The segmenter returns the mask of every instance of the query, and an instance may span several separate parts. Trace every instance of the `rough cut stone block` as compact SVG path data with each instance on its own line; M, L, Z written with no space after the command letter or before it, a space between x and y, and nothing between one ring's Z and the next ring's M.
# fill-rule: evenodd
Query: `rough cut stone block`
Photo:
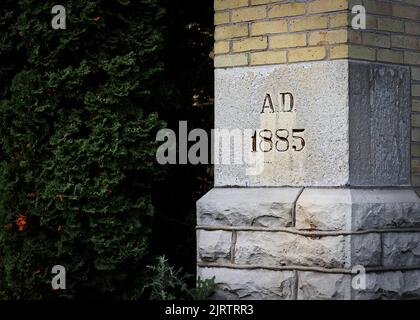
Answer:
M370 273L366 274L366 289L364 290L361 289L353 290L353 298L357 300L390 299L398 299L401 295L401 289L404 285L404 281L402 272L387 272L383 273Z
M404 267L415 266L420 266L420 232L414 232L412 233L387 233L383 235L383 257L385 266L396 267L400 266Z
M420 199L413 190L405 189L388 189L384 190L376 189L328 189L306 188L299 198L296 205L296 228L306 230L359 230L420 227Z
M415 271L372 273L366 273L366 290L353 290L353 299L358 300L376 300L381 299L385 300L390 299L420 299L420 271Z
M202 261L209 262L229 262L231 257L231 251L232 233L224 231L212 231L198 230L197 233L198 259Z
M350 171L350 184L364 186L401 186L410 184L410 149L409 145L410 137L410 67L369 63L349 62L349 99Z
M351 190L353 206L352 220L353 230L379 229L384 228L401 228L420 227L420 199L413 190L381 190L359 189Z
M292 214L295 202L300 192L300 188L214 188L197 202L197 215L198 225L219 226L250 226L276 228L283 227L289 227L292 223Z
M351 299L351 279L350 275L338 274L332 274L309 272L298 272L298 300L347 300Z
M294 295L295 281L294 272L290 271L250 270L245 270L221 268L198 268L198 275L203 279L209 279L215 276L215 281L217 285L216 292L211 299L224 300L288 300L293 299Z
M415 299L419 300L420 298L420 270L414 270L416 271L411 271L403 272L404 285L401 289L401 295L403 299Z
M382 264L382 256L381 239L381 235L377 233L372 233L370 234L356 235L352 235L351 238L352 253L351 258L352 265L360 265L364 267L379 266Z
M351 193L349 189L305 189L299 198L296 205L296 228L304 230L347 230L351 229L351 218L352 208Z
M350 238L342 236L322 237L312 238L304 236L280 232L238 232L235 250L235 263L242 265L269 266L293 265L310 266L333 268L345 267L350 265Z

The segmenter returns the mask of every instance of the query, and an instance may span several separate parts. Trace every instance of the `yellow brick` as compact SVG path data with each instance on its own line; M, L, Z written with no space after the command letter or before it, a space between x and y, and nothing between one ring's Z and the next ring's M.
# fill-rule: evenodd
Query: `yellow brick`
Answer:
M215 38L216 40L220 40L234 38L246 36L248 36L248 25L234 25L230 26L216 26L215 33Z
M391 41L392 47L401 48L413 49L417 49L418 47L418 43L417 38L413 37L398 35L391 35Z
M412 173L417 174L419 174L420 172L420 160L412 160L411 164L412 172ZM412 141L419 142L415 140L414 140Z
M420 53L418 52L413 52L407 51L405 52L404 53L404 62L405 64L416 65L420 65Z
M312 47L310 48L290 49L288 53L288 61L291 62L306 61L321 60L325 58L326 56L326 52L324 47Z
M350 30L349 31L349 41L354 44L361 44L362 42L362 33L360 31Z
M268 17L272 18L273 17L279 17L292 16L301 15L305 14L305 4L303 3L288 3L286 4L278 4L274 6L269 10Z
M420 81L420 68L412 67L411 70L411 76L412 80L419 81Z
M412 111L420 112L420 100L417 100L413 99L412 102Z
M221 54L228 53L230 50L230 42L228 41L219 41L215 43L215 47L214 50L215 54Z
M233 54L228 55L220 55L216 56L214 61L216 69L217 68L223 67L244 66L248 64L248 58L247 54Z
M283 35L270 36L269 38L270 46L270 48L274 49L292 47L306 46L306 34L285 34Z
M254 5L267 4L275 1L273 0L251 0L251 5Z
M411 182L412 186L416 187L420 187L420 175L417 175L417 173L413 171L412 173L412 177ZM420 196L420 193L417 194ZM420 189L418 189L419 190L420 192Z
M411 164L412 170L415 173L420 173L420 160L412 160ZM420 130L416 130L418 133L419 131L418 135L418 138L420 139ZM418 142L420 141L420 140L415 140L414 138L413 141Z
M404 23L403 21L385 17L379 17L378 20L378 29L381 30L393 32L404 32Z
M234 10L232 12L232 22L239 22L256 20L265 18L266 16L266 7L264 6L256 6L258 7L253 7L245 8Z
M311 32L309 35L309 45L324 45L329 44L346 43L348 39L348 31L345 29L341 30L325 31L321 31Z
M419 187L420 185L420 176L418 175L413 174L411 178L411 184L416 187Z
M315 0L317 1L310 2L308 5L308 13L319 13L335 11L346 10L348 9L348 0Z
M276 33L280 33L287 32L287 21L283 20L276 20L278 21L257 22L253 23L251 27L251 35L262 35Z
M318 29L323 29L327 28L328 19L327 17L317 16L312 16L310 17L306 17L298 19L292 19L290 22L290 31L294 32L297 31L309 30Z
M372 48L361 46L353 46L353 45L349 47L349 57L351 58L365 60L373 61L376 60L376 50Z
M418 18L420 14L420 8L411 6L404 6L397 4L393 3L395 4L392 4L392 12L393 16L410 19L414 20L418 19Z
M411 122L413 127L420 127L420 114L413 114L411 118Z
M403 56L403 52L393 50L383 49L378 49L377 54L377 59L378 61L394 63L403 63L404 58Z
M390 16L392 15L392 9L391 4L385 2L379 1L369 0L364 2L364 5L366 9L366 12L370 14L377 14L381 15Z
M405 27L405 31L407 34L420 35L420 23L408 22L406 22Z
M419 187L420 185L420 176L415 174L417 173L415 172L413 172L411 182L412 186L417 187ZM419 197L420 195L420 189L416 189L418 190L416 191Z
M214 24L217 25L228 23L230 22L230 16L228 11L223 11L225 12L216 12L214 18Z
M407 4L411 4L414 5L419 6L418 0L399 0L402 2Z
M419 97L420 99L420 85L412 85L412 96L415 97Z
M412 141L420 142L420 129L413 129L412 132ZM417 165L419 168L420 170L420 160L418 160L418 164Z
M416 157L420 157L420 145L416 144L411 144L411 152L412 156Z
M363 44L371 46L381 47L386 48L390 48L391 44L390 36L386 35L379 34L373 33L364 33L362 34Z
M347 26L349 25L349 17L347 13L343 13L345 14L337 14L333 16L330 16L330 28L333 28Z
M253 37L240 40L234 42L233 45L233 51L236 52L241 52L255 50L260 50L267 49L268 45L268 42L267 37L261 36L259 37Z
M366 28L369 29L377 29L378 27L378 20L376 16L371 15L367 15L366 20Z
M335 59L348 58L349 56L349 46L347 45L339 45L330 48L330 57L331 59Z
M219 10L231 9L232 8L244 7L248 5L248 0L215 0L214 4L214 8L216 11Z
M264 52L259 52L251 53L250 56L250 64L253 65L258 65L277 64L286 63L287 59L286 55L286 51L268 51Z

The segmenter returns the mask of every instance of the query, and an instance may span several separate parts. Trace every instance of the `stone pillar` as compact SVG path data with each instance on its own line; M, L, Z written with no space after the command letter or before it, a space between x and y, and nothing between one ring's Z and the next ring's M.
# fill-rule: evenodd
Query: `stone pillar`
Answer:
M197 242L198 276L205 278L215 276L218 287L216 299L349 299L420 298L420 202L414 187L420 187L420 2L416 0L302 0L296 1L254 0L215 0L215 129L240 130L245 133L242 141L244 157L255 162L215 164L215 188L197 202ZM351 8L358 4L364 5L367 13L367 29L353 30ZM352 286L354 266L362 266L366 272L366 290ZM215 154L237 155L236 145L216 143Z

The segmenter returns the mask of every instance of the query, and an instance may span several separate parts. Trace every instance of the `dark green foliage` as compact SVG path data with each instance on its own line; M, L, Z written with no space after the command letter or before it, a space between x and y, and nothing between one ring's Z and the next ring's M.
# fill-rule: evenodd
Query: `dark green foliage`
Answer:
M156 0L118 1L66 1L67 30L52 30L51 24L53 1L21 0L3 0L0 10L0 95L0 298L41 299L60 297L99 297L132 298L145 283L144 275L148 251L148 239L154 211L151 194L152 183L161 177L162 170L155 162L156 133L163 125L154 111L164 108L170 98L170 85L163 79L164 66L162 62L163 34L159 27L165 12ZM64 265L67 271L67 290L51 291L51 268L55 265Z
M155 265L147 266L149 273L150 273L148 283L144 287L144 291L148 291L148 296L153 300L174 300L182 298L190 300L204 300L209 298L215 287L215 278L202 280L200 277L197 279L196 286L190 289L186 284L189 278L195 278L188 274L184 274L182 270L175 270L173 266L171 266L165 256L157 257ZM141 296L143 292L139 295Z

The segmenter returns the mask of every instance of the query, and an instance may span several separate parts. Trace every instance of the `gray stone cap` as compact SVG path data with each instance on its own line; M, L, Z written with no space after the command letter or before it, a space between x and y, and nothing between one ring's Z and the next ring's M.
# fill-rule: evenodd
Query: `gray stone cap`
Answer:
M215 188L210 191L197 202L197 219L198 225L221 226L221 225L232 226L236 226L240 225L244 226L267 227L288 227L292 226L295 203L303 189L301 188Z
M205 226L219 229L223 227L239 228L243 227L252 228L288 228L298 231L331 231L346 232L383 229L387 232L391 229L420 228L420 199L414 190L398 188L392 189L381 189L365 188L361 189L343 188L300 188L281 187L277 188L214 188L197 202L197 223L199 227Z

